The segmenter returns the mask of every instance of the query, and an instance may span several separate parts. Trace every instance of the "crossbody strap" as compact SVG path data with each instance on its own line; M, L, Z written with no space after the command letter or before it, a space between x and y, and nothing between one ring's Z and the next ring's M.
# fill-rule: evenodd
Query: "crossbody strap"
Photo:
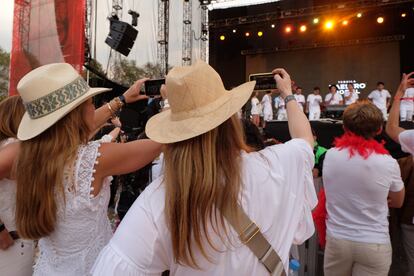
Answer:
M239 239L252 251L259 260L265 267L271 275L275 275L286 276L286 272L284 270L283 264L279 256L266 239L261 232L259 228L247 215L242 208L238 203L237 210L234 214L226 213L223 214L226 219L232 226L236 230L239 235Z

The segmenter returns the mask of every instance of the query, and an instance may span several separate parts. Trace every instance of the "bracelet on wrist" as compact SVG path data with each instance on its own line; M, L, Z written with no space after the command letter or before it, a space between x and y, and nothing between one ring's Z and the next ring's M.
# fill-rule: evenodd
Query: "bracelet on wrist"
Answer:
M291 94L291 95L286 96L284 100L285 104L286 107L288 103L288 102L293 101L291 100L296 101L296 97L295 99L294 95Z

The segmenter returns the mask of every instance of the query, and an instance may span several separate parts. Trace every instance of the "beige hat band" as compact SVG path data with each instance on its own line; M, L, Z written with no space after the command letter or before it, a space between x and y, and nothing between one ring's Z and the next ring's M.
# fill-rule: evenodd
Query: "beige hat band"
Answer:
M172 112L171 116L171 120L174 121L179 121L184 120L190 118L200 117L212 112L216 110L220 107L225 104L231 99L231 95L226 95L219 98L213 102L201 107L188 111L177 112L177 113Z
M31 119L37 119L52 113L69 104L73 102L80 97L88 92L90 88L85 80L80 76L70 83L44 96L33 101L24 103L26 110Z

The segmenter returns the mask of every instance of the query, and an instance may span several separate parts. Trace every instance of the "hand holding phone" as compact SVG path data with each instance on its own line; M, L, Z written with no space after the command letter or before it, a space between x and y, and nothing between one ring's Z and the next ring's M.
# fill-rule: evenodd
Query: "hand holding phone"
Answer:
M165 79L157 79L155 80L147 80L145 83L145 95L149 96L147 97L152 97L159 96L161 95L160 91L163 84L165 84Z

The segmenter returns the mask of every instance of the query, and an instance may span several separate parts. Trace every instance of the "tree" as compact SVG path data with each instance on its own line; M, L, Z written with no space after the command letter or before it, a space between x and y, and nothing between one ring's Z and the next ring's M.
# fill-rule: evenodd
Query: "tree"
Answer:
M161 65L148 62L141 67L137 66L135 60L131 60L121 59L120 65L115 67L113 71L113 77L114 81L118 82L126 86L130 86L137 80L142 78L146 78L155 79L164 77L161 71Z
M9 78L10 55L9 53L5 51L0 47L0 99L3 95L3 97L7 96L8 92Z

